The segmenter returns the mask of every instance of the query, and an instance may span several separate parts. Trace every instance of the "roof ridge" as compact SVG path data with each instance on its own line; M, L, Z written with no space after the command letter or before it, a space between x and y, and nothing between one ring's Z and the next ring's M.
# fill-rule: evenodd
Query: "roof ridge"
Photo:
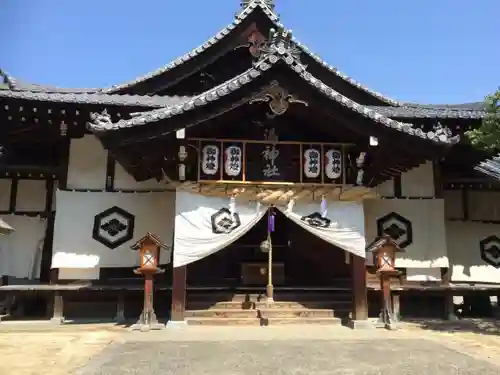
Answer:
M366 106L360 104L336 91L312 75L300 61L297 54L297 47L291 43L292 37L291 32L280 30L275 30L270 44L267 45L261 57L251 68L227 81L192 98L183 103L151 111L144 112L140 115L127 120L122 119L115 123L107 122L105 127L100 124L87 123L90 131L100 132L143 125L177 115L216 100L223 96L227 95L254 80L282 60L296 73L309 84L326 96L342 105L355 111L366 117L382 124L387 127L426 139L441 143L455 143L459 138L451 136L449 129L442 127L434 132L424 132L420 129L413 128L413 124L393 120Z
M284 28L284 26L279 20L279 16L270 8L266 4L265 0L250 0L248 5L241 12L237 13L233 22L224 28L217 34L201 45L166 65L154 71L122 84L112 86L101 91L105 92L111 92L130 87L137 83L142 82L148 79L159 75L176 67L198 55L221 40L240 23L250 15L255 9L260 8L277 28ZM305 53L318 63L337 76L352 85L388 104L396 106L402 106L403 102L396 100L369 88L336 68L330 65L317 54L316 54L294 37L293 42L297 44L302 50Z

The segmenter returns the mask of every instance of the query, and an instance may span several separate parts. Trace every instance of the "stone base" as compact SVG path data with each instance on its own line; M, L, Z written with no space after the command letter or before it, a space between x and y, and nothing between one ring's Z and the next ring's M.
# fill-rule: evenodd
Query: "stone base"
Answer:
M134 331L137 330L141 331L142 332L147 332L151 330L161 330L165 328L165 325L159 323L151 324L146 324L136 323L129 328Z
M396 323L386 323L385 325L384 323L384 328L388 330L399 330L400 328L400 326Z
M64 322L64 318L62 317L53 317L50 319L50 323L55 324L63 324Z
M457 321L459 320L458 316L454 313L450 313L446 315L447 320L450 321Z
M167 328L179 328L186 327L187 325L187 321L185 320L179 321L175 321L169 320L166 325Z
M348 319L346 326L352 329L363 330L367 330L376 328L376 327L375 323L371 320L356 320Z
M492 309L492 314L495 319L500 319L500 306L494 306Z

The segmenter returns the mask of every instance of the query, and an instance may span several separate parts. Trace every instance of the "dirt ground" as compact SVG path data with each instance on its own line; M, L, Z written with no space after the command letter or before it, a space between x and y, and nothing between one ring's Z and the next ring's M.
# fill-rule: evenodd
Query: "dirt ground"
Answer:
M3 324L0 330L0 375L65 375L70 374L86 364L111 343L116 342L157 340L175 340L181 332L175 334L161 333L131 333L127 329L110 325L77 325L56 327L23 325L9 327ZM395 337L413 339L417 338L436 341L458 351L496 364L500 364L500 328L494 323L475 322L460 322L454 325L438 323L423 324L414 324L406 323L401 326L401 330L395 332L379 331L352 331L346 328L331 328L342 330L341 334L329 337L360 339L371 339ZM185 332L189 336L193 335L202 338L206 333L213 337L218 329L214 327L207 331ZM302 326L286 328L286 336L296 329L303 332ZM277 339L283 334L277 331L272 337ZM248 328L254 330L268 330L272 328ZM198 330L203 330L203 328L192 328Z
M68 375L74 370L84 365L95 355L120 336L120 332L113 328L89 327L73 327L69 329L43 330L24 327L20 330L13 328L0 333L0 374L5 375L48 375Z

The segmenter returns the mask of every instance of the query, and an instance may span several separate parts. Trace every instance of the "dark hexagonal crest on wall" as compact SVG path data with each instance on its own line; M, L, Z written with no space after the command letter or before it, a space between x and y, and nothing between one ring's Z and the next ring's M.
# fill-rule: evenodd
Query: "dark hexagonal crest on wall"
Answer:
M480 254L483 261L492 266L500 269L500 238L494 235L492 235L480 241Z
M92 238L111 249L115 249L133 238L135 222L135 216L117 206L114 206L98 214L94 218Z
M409 220L398 214L394 212L385 215L377 220L377 235L380 236L387 234L392 237L395 242L402 248L409 246L413 241L412 224Z
M226 234L230 233L241 225L240 217L237 212L232 213L228 208L222 208L212 215L211 218L212 232L218 234Z

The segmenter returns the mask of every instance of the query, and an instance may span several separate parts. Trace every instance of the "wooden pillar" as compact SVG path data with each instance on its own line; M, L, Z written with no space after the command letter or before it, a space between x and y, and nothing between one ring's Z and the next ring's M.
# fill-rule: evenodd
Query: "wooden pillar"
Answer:
M116 323L122 324L126 321L125 314L125 295L124 291L120 291L117 296L116 314L114 319Z
M182 266L180 267L173 268L172 285L172 296L171 313L170 322L183 322L184 320L185 305L186 299L186 286L187 266Z
M49 317L51 317L51 321L57 324L63 323L64 319L64 314L63 316L64 308L64 304L62 292L55 290L48 299L47 310L46 312ZM57 284L58 280L59 269L52 269L50 273L50 284Z
M442 283L445 288L445 304L444 309L445 319L454 321L458 319L455 313L455 307L453 299L453 290L449 289L451 278L451 268L441 268L441 273Z
M365 258L360 257L353 254L351 254L351 258L350 260L352 272L352 278L353 304L352 319L355 321L364 320L368 320L368 306L367 297L366 274Z
M400 294L397 293L393 293L392 298L392 305L393 315L397 322L398 321L401 319L400 306Z

